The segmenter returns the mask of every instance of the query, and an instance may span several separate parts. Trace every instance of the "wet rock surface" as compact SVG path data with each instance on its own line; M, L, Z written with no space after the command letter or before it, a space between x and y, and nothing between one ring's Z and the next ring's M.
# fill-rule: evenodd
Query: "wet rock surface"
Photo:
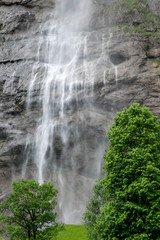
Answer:
M32 73L33 65L36 61L39 38L43 37L43 32L42 23L46 22L53 13L54 1L42 1L2 0L0 2L0 93L1 91L0 98L0 152L0 190L2 197L4 192L6 193L10 190L11 183L15 176L21 175L21 169L24 157L24 152L26 141L26 137L28 133L33 134L39 116L39 112L36 108L28 113L26 111L26 104L27 92Z
M114 11L112 8L112 17L108 16L108 12L106 6L110 5L110 1L98 1L95 4L95 10L88 30L89 34L86 62L95 64L93 71L93 96L91 93L84 101L84 95L80 88L78 95L78 105L76 105L76 99L72 98L72 103L73 107L72 112L66 120L68 125L73 129L68 137L68 141L66 147L69 149L67 157L63 154L64 143L58 134L58 128L53 141L55 155L58 162L65 160L63 164L63 170L68 174L74 166L67 165L67 159L73 158L76 159L75 165L78 169L79 177L93 179L98 178L95 175L95 170L97 166L92 166L92 160L96 155L102 162L103 149L107 146L106 131L110 125L117 111L121 111L124 107L128 107L135 102L146 105L152 112L160 118L160 54L159 49L160 39L152 35L147 36L137 32L126 32L117 25L128 22L131 24L141 22L141 18L136 11L135 15L130 15L129 11L124 14L120 14L114 15ZM0 101L0 116L1 120L0 125L0 192L1 196L10 189L11 181L23 176L22 171L23 165L26 158L26 149L27 135L32 143L35 134L35 130L42 110L39 100L40 96L40 89L42 82L46 61L44 52L45 48L42 43L48 33L50 20L54 17L54 0L0 0ZM34 71L38 76L39 81L37 81L33 93L31 108L27 110L28 87L33 76L33 66L35 66ZM32 157L29 154L28 161L27 177L33 177L34 173L34 166ZM150 9L156 14L159 14L158 10L159 2L148 1ZM76 126L78 126L79 132L79 145L76 149L75 132ZM90 169L88 177L85 166L85 161L90 161ZM48 171L46 174L49 179L51 162L49 161L47 167ZM87 102L92 102L92 108L86 103ZM47 156L51 155L48 148ZM81 121L85 115L85 122ZM41 54L37 57L38 50ZM80 75L84 73L79 70ZM98 149L97 150L97 146L102 146Z

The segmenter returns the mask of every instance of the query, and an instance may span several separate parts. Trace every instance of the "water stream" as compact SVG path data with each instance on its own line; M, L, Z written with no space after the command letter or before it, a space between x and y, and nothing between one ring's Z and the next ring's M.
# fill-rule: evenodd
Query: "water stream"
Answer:
M38 171L34 177L41 183L45 181L50 181L54 183L59 191L59 198L58 202L60 215L63 222L76 224L80 223L82 214L84 210L93 183L100 173L102 155L104 147L97 143L97 148L92 150L92 156L88 157L88 152L91 151L92 142L95 138L95 134L93 128L91 134L86 124L88 117L88 107L93 108L92 99L94 92L95 62L88 59L89 43L89 39L92 33L89 26L92 15L92 0L57 0L54 9L54 17L50 24L48 33L43 40L39 41L39 51L37 55L38 63L33 66L32 75L28 91L27 109L31 109L34 90L39 82L37 71L42 58L42 47L43 49L43 76L40 89L39 100L39 105L42 109L42 113L40 117L31 148L27 154L26 161L23 170L23 177L26 175L25 170L28 163L29 154L31 151ZM31 142L27 137L26 147Z

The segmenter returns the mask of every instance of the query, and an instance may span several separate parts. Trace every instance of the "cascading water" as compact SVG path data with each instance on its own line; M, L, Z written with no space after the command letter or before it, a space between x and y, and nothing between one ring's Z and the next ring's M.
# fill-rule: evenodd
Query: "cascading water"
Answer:
M89 59L89 39L91 35L89 23L92 16L92 0L57 0L55 4L53 21L51 21L48 33L39 43L39 51L37 59L37 63L33 66L32 77L28 90L28 95L27 110L31 109L34 96L37 86L41 85L40 90L39 105L42 109L42 113L40 117L34 139L31 146L27 147L32 140L28 138L26 146L27 152L26 161L23 168L23 177L25 177L26 172L26 167L29 161L29 158L33 158L37 167L37 172L33 175L39 182L50 181L54 183L59 191L59 198L58 202L61 220L66 223L79 223L86 204L91 187L93 183L100 173L103 146L98 141L96 149L92 150L92 156L88 157L88 152L91 151L92 142L95 138L94 128L90 134L86 122L88 118L88 107L93 108L92 99L94 92L95 62ZM38 71L39 65L43 65L43 81L39 83L39 76Z

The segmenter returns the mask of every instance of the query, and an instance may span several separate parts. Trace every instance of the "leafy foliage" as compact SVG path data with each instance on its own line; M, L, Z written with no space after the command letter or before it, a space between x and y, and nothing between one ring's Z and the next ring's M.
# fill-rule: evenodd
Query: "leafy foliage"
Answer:
M147 240L156 240L160 239L160 126L156 117L152 115L146 107L142 107L138 104L134 104L134 105L118 114L108 134L109 140L109 147L106 151L105 158L106 162L104 168L106 174L100 182L98 182L103 190L100 194L98 206L101 206L95 218L89 218L96 212L90 207L92 202L97 200L96 195L95 186L93 196L87 208L84 218L90 239L107 240L117 240L121 239L126 240L139 240L143 239Z
M51 239L51 234L55 234L60 227L56 221L56 213L52 211L55 207L56 203L57 190L52 187L54 186L50 183L45 183L41 185L34 180L23 180L23 179L19 182L13 182L12 186L13 192L7 198L4 203L0 205L0 209L4 212L0 216L0 221L5 227L6 232L10 237L10 239L18 240L29 239ZM48 236L45 238L41 236Z
M105 187L103 183L103 179L101 176L97 181L93 188L93 194L86 208L86 212L84 213L83 218L85 223L85 227L87 231L87 236L88 234L89 239L97 239L97 231L95 228L95 223L98 216L100 215L101 211L102 208L105 203Z

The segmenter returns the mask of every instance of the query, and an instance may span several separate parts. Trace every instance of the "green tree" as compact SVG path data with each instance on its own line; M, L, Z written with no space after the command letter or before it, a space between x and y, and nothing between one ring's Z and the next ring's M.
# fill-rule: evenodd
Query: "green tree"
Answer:
M90 239L104 240L156 240L160 239L160 126L156 117L144 106L141 108L139 104L135 104L128 109L126 108L113 120L115 120L108 133L109 142L109 146L104 157L106 161L104 168L106 172L105 176L96 185L103 190L98 197L94 189L94 194L87 207L84 219ZM97 213L92 206L93 201L97 201L99 200ZM92 216L96 213L96 217Z
M101 210L104 205L106 200L104 196L105 196L105 188L103 182L103 177L100 177L97 181L93 188L93 194L86 208L86 210L83 216L84 221L85 223L85 227L87 231L88 238L91 240L97 239L97 230L95 229L95 225L97 217L100 215Z
M0 210L4 213L0 215L0 220L6 230L3 234L7 233L10 237L10 239L18 240L27 239L49 239L55 235L60 228L60 225L56 221L56 213L53 211L56 205L56 201L57 191L51 183L44 183L41 185L34 180L23 180L23 179L19 182L13 182L12 187L13 191L0 206Z

